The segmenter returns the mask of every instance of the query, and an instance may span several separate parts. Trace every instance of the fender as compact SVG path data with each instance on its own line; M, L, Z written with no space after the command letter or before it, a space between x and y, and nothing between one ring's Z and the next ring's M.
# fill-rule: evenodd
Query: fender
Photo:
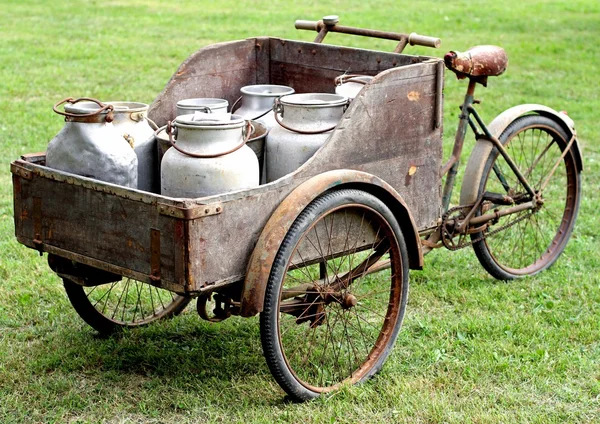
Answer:
M325 192L334 189L348 188L352 187L366 191L378 197L389 207L396 217L405 237L409 259L409 265L411 269L422 269L423 263L423 257L420 241L415 223L406 204L399 194L386 182L375 176L364 172L352 170L333 170L312 177L295 188L283 201L272 214L259 237L251 256L242 290L240 315L244 317L250 317L262 311L266 287L274 259L285 236L296 218L308 205L312 201Z
M488 125L488 129L493 136L499 138L506 128L516 119L521 116L528 114L535 113L552 119L562 126L568 136L576 136L576 132L573 120L564 113L560 113L546 106L535 104L523 104L507 109L499 115ZM465 205L474 203L476 201L479 187L478 184L481 178L486 159L489 155L493 148L493 143L482 139L477 141L475 146L469 158L465 171L460 196L460 204ZM572 146L571 151L573 155L579 172L583 171L583 163L580 149L576 138Z

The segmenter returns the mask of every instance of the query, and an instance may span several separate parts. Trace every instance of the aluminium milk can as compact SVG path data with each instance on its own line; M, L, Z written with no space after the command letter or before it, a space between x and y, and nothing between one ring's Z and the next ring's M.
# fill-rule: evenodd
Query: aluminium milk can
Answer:
M115 106L113 111L114 117L113 124L119 133L133 148L138 160L138 183L137 188L145 191L158 193L160 189L159 178L156 171L157 167L157 155L156 142L154 136L154 131L151 127L147 119L146 114L149 106L143 103L133 102L116 101L107 103Z
M342 117L349 100L344 96L334 94L318 93L309 93L307 94L295 94L281 97L275 107L275 116L279 124L270 130L266 140L266 176L267 182L273 181L296 170L311 157L325 142ZM281 113L281 119L277 115Z
M243 117L244 119L257 121L263 123L269 129L277 125L272 112L274 102L277 98L294 93L294 89L288 86L276 85L251 85L240 88L242 94L241 101L241 107L232 112Z
M53 109L56 113L65 116L65 125L49 143L46 153L46 166L63 171L112 183L132 188L137 188L138 159L131 146L119 132L113 124L114 114L112 105L102 103L94 99L82 98L76 100L69 98L56 104ZM58 106L66 103L64 112L57 110Z
M228 101L224 99L214 98L192 98L178 101L176 105L177 111L177 116L188 114L193 114L194 112L215 113L227 113Z
M167 127L166 133L170 136L172 147L166 151L161 164L161 194L169 197L186 198L196 198L259 186L259 165L257 157L250 147L245 144L250 134L250 127L240 116L198 113L179 116L174 122L174 129Z
M365 85L372 81L373 76L363 75L345 74L339 76L335 78L335 93L341 95L348 97L351 102L355 98Z

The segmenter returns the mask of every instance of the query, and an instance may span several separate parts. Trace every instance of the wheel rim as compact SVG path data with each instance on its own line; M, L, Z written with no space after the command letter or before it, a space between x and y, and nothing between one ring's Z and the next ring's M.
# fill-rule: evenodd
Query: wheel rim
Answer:
M92 307L105 318L118 326L131 327L144 325L168 315L174 310L183 298L167 290L158 288L146 283L124 277L121 281L90 287L82 287L87 299Z
M533 274L546 268L555 261L562 251L570 236L577 208L578 185L575 166L571 155L567 154L561 163L552 175L542 192L540 190L566 146L565 140L552 127L536 124L524 128L513 136L505 146L509 154L523 173L543 203L538 209L525 211L503 217L490 230L506 226L506 229L484 240L487 249L495 263L505 271L517 275ZM504 160L499 155L494 166L490 168L484 191L507 194L513 197L529 200L524 189Z
M366 206L356 204L333 209L315 221L303 234L296 245L289 261L279 295L277 323L278 340L287 367L300 384L314 392L323 392L336 389L343 383L353 384L377 371L395 337L394 329L399 318L402 300L402 286L403 282L400 247L387 221L377 212ZM369 273L366 267L370 260L390 263L388 268ZM345 255L332 255L335 243L345 245ZM299 295L290 298L298 288L307 285ZM297 266L301 263L310 263L305 266Z

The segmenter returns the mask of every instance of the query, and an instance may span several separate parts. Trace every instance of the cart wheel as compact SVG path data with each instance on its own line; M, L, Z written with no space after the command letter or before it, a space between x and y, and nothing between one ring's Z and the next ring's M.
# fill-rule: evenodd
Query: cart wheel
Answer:
M504 226L504 230L483 240L484 232L471 235L474 240L480 240L473 245L475 253L483 267L497 279L508 280L525 275L533 275L547 268L556 261L564 249L571 235L579 208L580 192L580 174L577 169L573 155L568 154L561 160L557 169L552 173L554 166L560 158L569 140L563 129L552 119L536 115L528 115L514 120L501 135L500 140L541 199L540 208L504 216L488 229L493 231ZM516 199L528 200L526 191L495 148L486 160L479 187L479 193L485 192L507 194Z
M69 299L74 308L84 321L99 332L108 334L119 328L143 326L157 320L174 316L182 312L191 300L190 297L181 296L173 293L133 279L124 278L119 281L91 287L85 287L77 284L67 278L63 278L64 286Z
M260 318L262 344L267 363L275 379L290 396L297 400L307 400L347 384L354 384L368 379L380 369L391 351L401 326L408 296L408 260L405 243L400 227L388 207L376 197L360 190L344 189L327 193L314 200L297 218L286 235L274 260L266 290L264 308Z

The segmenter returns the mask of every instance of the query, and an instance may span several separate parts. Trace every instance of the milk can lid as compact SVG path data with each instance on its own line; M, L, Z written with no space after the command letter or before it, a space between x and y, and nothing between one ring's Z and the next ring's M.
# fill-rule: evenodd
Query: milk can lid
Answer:
M188 114L177 116L175 120L175 125L182 124L180 125L195 126L229 126L227 125L239 126L243 125L245 121L244 121L243 117L229 113L206 113L197 111L192 114Z

